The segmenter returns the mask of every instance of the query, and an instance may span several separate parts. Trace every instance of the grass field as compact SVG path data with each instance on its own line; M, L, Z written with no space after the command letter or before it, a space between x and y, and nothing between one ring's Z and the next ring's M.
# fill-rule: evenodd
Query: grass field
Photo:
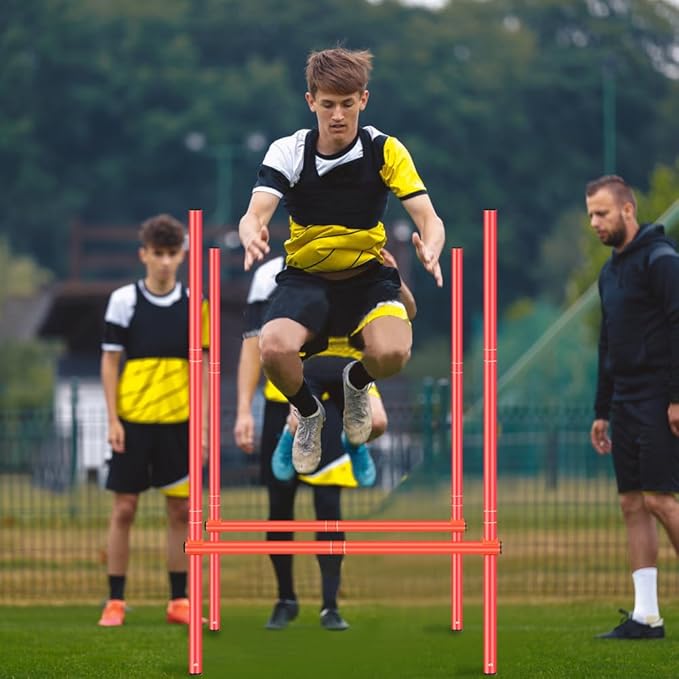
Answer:
M209 678L257 679L269 677L340 679L364 678L419 679L483 676L481 604L469 601L465 611L465 631L453 634L448 628L449 612L446 606L345 605L343 612L353 626L345 633L329 633L319 627L316 604L303 605L300 616L287 630L273 633L262 628L270 607L261 604L224 606L221 632L204 632L203 676ZM187 677L187 628L165 624L163 606L144 606L130 610L123 628L103 629L97 627L97 607L0 607L0 676L4 679L90 678ZM678 674L679 634L669 629L668 637L662 641L624 642L593 639L593 635L618 623L614 608L600 604L503 605L499 606L498 653L498 676L515 679L565 678L601 679L627 677L674 679ZM665 619L679 618L679 606L664 608Z

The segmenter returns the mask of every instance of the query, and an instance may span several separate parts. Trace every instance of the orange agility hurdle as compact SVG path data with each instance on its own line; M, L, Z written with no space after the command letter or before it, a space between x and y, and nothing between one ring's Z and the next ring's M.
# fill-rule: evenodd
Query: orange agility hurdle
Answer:
M209 556L209 630L220 629L220 554L451 554L451 630L463 630L463 555L482 555L484 560L483 597L484 639L483 673L491 675L497 673L497 558L501 550L497 533L497 210L484 210L484 441L483 464L483 533L481 541L465 541L462 536L466 526L463 516L463 363L462 296L463 285L462 248L452 248L451 257L451 519L446 521L232 521L220 519L220 441L219 437L220 323L220 262L218 249L211 248L209 254L210 348L209 390L211 403L209 422L209 516L203 527L201 428L203 407L201 386L202 356L201 340L202 260L202 210L190 210L189 215L189 315L190 420L189 425L190 485L189 532L184 551L189 555L189 675L202 674L202 555ZM442 532L451 534L451 541L413 540L383 541L313 541L219 540L220 533L249 531L384 532Z

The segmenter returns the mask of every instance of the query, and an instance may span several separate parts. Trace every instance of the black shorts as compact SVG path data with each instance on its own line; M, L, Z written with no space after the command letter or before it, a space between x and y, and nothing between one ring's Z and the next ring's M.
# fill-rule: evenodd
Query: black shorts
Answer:
M163 489L173 496L188 497L188 422L168 424L142 424L123 421L125 433L125 453L113 452L109 465L109 470L106 488L115 492L137 494L146 490L151 486Z
M615 401L612 405L611 416L612 454L619 493L634 491L679 492L679 439L673 435L669 427L667 415L668 403L667 398L662 397L637 401Z
M397 270L375 262L364 271L352 278L334 281L291 267L286 268L276 276L277 287L272 295L263 319L264 323L277 318L288 318L298 322L313 332L315 337L301 348L307 356L323 351L327 346L328 337L350 337L350 343L357 349L364 349L360 333L351 336L366 315L380 303L399 300L401 281Z

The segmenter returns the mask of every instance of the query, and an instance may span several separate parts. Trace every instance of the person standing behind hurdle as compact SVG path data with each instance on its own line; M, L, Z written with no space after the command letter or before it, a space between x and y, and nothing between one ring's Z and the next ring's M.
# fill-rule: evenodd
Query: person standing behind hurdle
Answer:
M627 533L628 549L635 595L633 612L620 611L625 617L617 627L598 637L617 639L659 639L665 636L664 623L660 615L657 596L658 520L664 528L675 550L679 555L679 503L676 498L679 487L679 256L661 225L648 224L640 227L636 215L636 202L633 192L620 176L607 175L590 182L586 188L586 206L591 225L602 243L614 249L598 276L602 318L599 343L599 365L594 420L591 429L591 443L598 454L612 453L620 503ZM612 438L607 435L610 421Z
M183 225L169 214L159 214L141 224L139 256L147 271L144 279L117 289L111 294L106 311L101 363L101 375L108 416L108 440L112 449L106 488L114 492L107 544L109 595L98 624L104 627L121 626L125 618L125 590L129 553L130 531L136 514L140 493L154 485L165 495L168 524L167 546L170 598L166 612L167 623L189 623L189 604L186 594L188 560L183 548L188 532L188 429L189 407L188 334L188 291L177 279L177 271L184 258L186 237ZM205 301L202 308L204 349L209 343L209 317ZM203 455L206 451L208 408L204 408ZM207 370L204 365L204 399L207 404ZM121 375L120 368L123 351L127 359Z
M292 466L292 437L286 425L290 407L284 396L267 380L264 388L265 406L260 449L260 479L267 487L269 502L269 520L293 520L295 495L300 481L311 485L314 490L314 506L317 519L341 520L340 488L372 485L375 480L375 467L366 444L354 447L342 436L341 414L343 395L341 379L336 363L344 364L358 353L340 338L334 338L327 354L315 356L305 364L305 373L310 380L313 393L326 404L328 423L322 434L322 457L319 469L314 474L297 476ZM234 435L237 445L247 453L254 452L254 419L252 415L252 403L261 372L257 337L266 305L276 285L275 277L283 265L283 257L278 257L260 266L255 273L248 297L246 323L238 371L238 404ZM299 609L294 588L292 571L293 555L270 555L278 586L278 599L266 627L270 629L284 629L298 614ZM326 629L339 631L349 628L338 611L337 596L340 582L341 556L318 555L321 573L323 597L321 609L321 623ZM373 426L372 439L386 430L387 418L379 395L373 386L371 395ZM292 533L277 533L269 532L267 540L292 540ZM344 540L344 533L318 533L317 539ZM414 300L408 291L410 308L414 317L415 309Z
M303 373L300 349L308 356L326 349L328 336L348 337L353 346L363 351L363 358L347 364L342 373L345 402L342 426L350 443L357 446L368 441L372 427L368 392L371 382L397 374L410 357L412 334L405 309L399 301L400 279L397 270L383 266L381 251L386 242L386 231L381 221L390 191L398 197L418 228L412 239L419 260L441 288L442 278L439 260L446 233L406 148L400 141L372 127L359 127L359 115L369 103L367 85L372 65L372 53L335 48L311 53L306 64L307 104L316 117L317 129L302 129L273 143L263 159L248 207L239 224L240 239L245 250L244 267L246 271L269 253L269 222L281 200L290 214L290 237L286 242L286 268L277 277L278 287L271 300L260 336L260 350L265 374L293 405L300 418L293 445L293 464L299 473L310 474L316 470L321 459L321 433L325 417L323 405L312 393Z

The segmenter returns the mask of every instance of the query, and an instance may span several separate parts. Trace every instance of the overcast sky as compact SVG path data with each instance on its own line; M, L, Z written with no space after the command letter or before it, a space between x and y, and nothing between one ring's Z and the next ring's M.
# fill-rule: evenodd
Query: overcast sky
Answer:
M407 5L420 5L429 7L438 8L446 4L447 0L401 0L402 4ZM668 3L679 7L679 0L666 0Z

